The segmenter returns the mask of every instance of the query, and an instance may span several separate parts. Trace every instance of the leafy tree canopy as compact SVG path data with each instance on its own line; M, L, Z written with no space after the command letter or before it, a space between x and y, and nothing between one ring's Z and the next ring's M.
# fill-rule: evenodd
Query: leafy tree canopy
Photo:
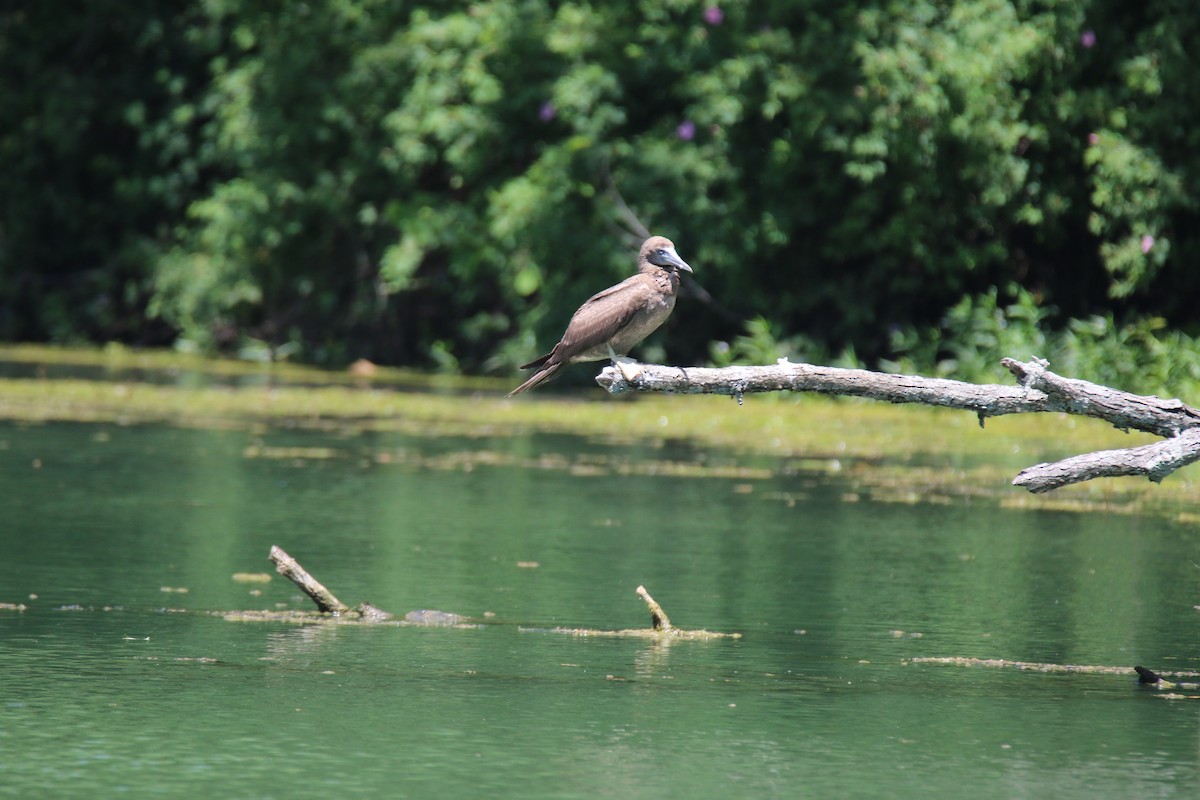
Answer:
M507 369L551 342L580 301L629 272L636 243L630 216L675 240L704 290L685 300L649 354L694 362L791 340L844 359L914 366L964 362L981 330L1034 316L1028 342L1094 342L1097 320L1144 359L1166 358L1197 333L1197 274L1182 255L1196 248L1200 94L1184 42L1194 39L1200 11L1187 4L1011 0L727 3L697 1L398 3L382 0L76 1L5 6L0 16L0 337L123 341L262 352L336 364L357 358L466 370Z

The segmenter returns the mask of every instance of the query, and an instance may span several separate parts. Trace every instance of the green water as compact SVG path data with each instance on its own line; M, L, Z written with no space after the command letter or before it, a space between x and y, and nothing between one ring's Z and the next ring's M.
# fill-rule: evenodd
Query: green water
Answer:
M295 797L1192 797L1200 784L1200 700L1167 700L1124 675L1050 674L908 663L915 656L957 656L1182 670L1199 669L1200 532L1159 519L1003 510L992 504L889 505L783 462L739 459L682 445L640 449L560 436L478 439L296 430L227 431L61 424L30 426L0 423L0 602L27 604L27 611L0 610L0 796L30 798L142 796ZM310 606L283 578L255 585L233 581L234 572L270 572L270 545L280 544L349 604L367 601L394 612L431 607L480 619L479 630L227 622L210 611ZM648 614L633 590L643 583L680 626L742 632L741 640L658 642L547 633L554 626L612 629L647 626ZM757 477L719 477L738 465L767 470Z

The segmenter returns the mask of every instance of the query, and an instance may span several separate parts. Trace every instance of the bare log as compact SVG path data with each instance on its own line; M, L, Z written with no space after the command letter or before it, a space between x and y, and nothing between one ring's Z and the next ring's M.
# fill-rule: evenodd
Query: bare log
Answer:
M1051 464L1040 464L1022 471L1012 482L1037 494L1099 477L1144 476L1157 483L1176 470L1200 459L1200 412L1178 400L1135 395L1085 381L1061 377L1047 369L1049 363L1039 357L1024 363L1007 357L1000 362L1018 379L1019 385L973 384L960 381L793 363L783 359L773 365L713 369L640 365L641 371L631 379L615 366L605 367L595 380L614 395L630 391L693 394L721 394L735 397L740 404L744 395L762 392L791 391L862 397L895 403L913 403L974 411L982 427L986 418L1019 413L1058 412L1099 418L1126 432L1134 429L1166 437L1163 442L1138 447L1085 454Z
M297 561L279 547L272 545L268 558L276 565L276 570L294 583L308 596L314 601L321 612L340 614L350 612L352 609L344 604L325 587L308 573Z
M620 370L612 366L604 367L596 381L612 394L617 395L630 391L693 394L722 394L741 399L744 395L763 392L792 391L863 397L895 403L916 403L975 411L981 418L1016 413L1049 410L1038 406L1037 398L1017 386L981 385L952 380L887 374L858 369L837 368L790 362L784 358L774 365L718 368L670 367L655 365L639 365L642 371L630 382Z
M1013 661L1002 659L987 659L971 657L913 657L908 663L916 664L1011 669L1043 673L1069 673L1123 675L1137 674L1142 683L1155 683L1162 680L1162 676L1173 677L1200 677L1200 672L1190 671L1178 671L1157 673L1140 666L1133 667L1098 665L1083 665ZM1144 678L1142 673L1149 673Z
M408 612L402 619L397 620L395 615L367 602L351 607L343 603L322 584L310 575L298 562L278 546L272 545L268 557L276 566L278 572L288 578L313 600L320 613L340 618L338 622L359 621L366 623L387 622L404 625L437 626L465 628L477 627L467 617L431 609L422 609ZM287 620L310 621L302 612L238 612L232 617L241 620L283 619Z

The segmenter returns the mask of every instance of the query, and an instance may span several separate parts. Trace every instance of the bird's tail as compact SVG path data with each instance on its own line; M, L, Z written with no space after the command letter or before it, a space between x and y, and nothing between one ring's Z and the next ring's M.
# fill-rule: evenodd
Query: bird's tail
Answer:
M540 368L550 359L552 352L541 356L525 364L520 365L519 369L526 370L533 368Z
M544 363L544 359L540 359L526 366L539 366L538 370L528 379L523 383L510 392L507 396L511 397L534 388L554 377L566 364L561 362L552 364L548 366L540 366Z

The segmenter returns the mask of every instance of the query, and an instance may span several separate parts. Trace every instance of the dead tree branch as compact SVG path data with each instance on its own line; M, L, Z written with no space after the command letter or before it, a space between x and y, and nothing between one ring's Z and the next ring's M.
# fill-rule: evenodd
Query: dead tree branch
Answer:
M276 571L288 578L308 596L312 599L322 613L342 614L351 611L350 607L344 604L323 585L314 578L292 557L281 548L273 545L269 553L269 558L276 566Z
M1101 477L1143 475L1156 482L1184 466L1200 460L1200 411L1177 400L1135 395L1085 381L1061 377L1047 369L1048 362L1037 358L1025 363L1007 357L1000 362L1016 377L1019 385L973 384L959 381L792 363L784 359L773 365L714 369L641 365L641 372L630 381L614 366L605 367L595 380L614 395L630 391L693 394L724 394L742 400L744 395L762 392L787 391L863 397L895 403L915 403L972 411L982 426L986 418L1018 413L1059 412L1102 419L1123 431L1134 429L1165 437L1163 442L1132 448L1084 454L1051 464L1040 464L1022 471L1012 483L1038 493Z
M657 602L652 598L644 587L639 585L636 590L637 595L644 601L651 612L652 626L653 630L671 630L672 626L668 617L665 612Z
M1013 484L1024 487L1035 493L1042 493L1070 484L1102 477L1145 476L1154 482L1160 482L1169 474L1200 459L1200 428L1189 428L1177 436L1152 444L1130 448L1095 452L1072 457L1058 462L1038 464L1021 471L1013 480Z

